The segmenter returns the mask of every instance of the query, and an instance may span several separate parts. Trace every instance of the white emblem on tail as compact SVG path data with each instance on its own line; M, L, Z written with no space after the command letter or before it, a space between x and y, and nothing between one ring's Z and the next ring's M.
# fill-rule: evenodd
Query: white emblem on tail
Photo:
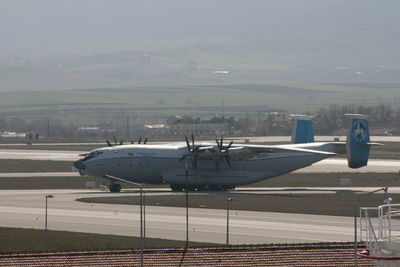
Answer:
M353 136L357 142L363 142L366 137L367 127L366 122L362 120L355 120L353 123Z

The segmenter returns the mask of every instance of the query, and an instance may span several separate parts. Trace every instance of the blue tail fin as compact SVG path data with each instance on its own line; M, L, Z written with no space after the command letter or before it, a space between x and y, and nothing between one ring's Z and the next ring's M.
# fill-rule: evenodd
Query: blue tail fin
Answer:
M369 128L368 123L367 116L360 114L346 114L344 115L350 118L350 122L349 129L347 137L346 146L348 162L348 166L351 168L359 168L367 165L369 155L370 147L370 141Z
M300 115L294 115L295 120L295 124L293 129L292 138L291 140L293 144L305 143L309 143L314 142L313 124L312 123L311 118L310 116Z

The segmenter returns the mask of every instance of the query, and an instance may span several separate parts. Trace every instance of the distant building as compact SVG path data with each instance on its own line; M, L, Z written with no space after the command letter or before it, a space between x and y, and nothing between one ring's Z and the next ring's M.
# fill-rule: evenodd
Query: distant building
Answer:
M0 137L5 138L26 138L26 133L21 133L5 131L6 132L0 132Z

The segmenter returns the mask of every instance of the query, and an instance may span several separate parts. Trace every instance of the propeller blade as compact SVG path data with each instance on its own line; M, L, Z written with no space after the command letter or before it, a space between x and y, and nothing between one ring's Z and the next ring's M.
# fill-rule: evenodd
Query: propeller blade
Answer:
M232 140L227 147L226 150L230 150L228 149L232 146L233 142Z
M185 136L185 139L189 153L191 150L190 144L187 137L187 136Z
M146 144L148 140L146 137L143 143L144 144Z
M107 139L106 141L107 145L110 147L112 147L112 145Z
M219 169L219 160L217 160L215 164L216 164L216 171L220 170Z
M196 158L192 158L191 162L192 160L192 166L194 170L197 169L197 162Z
M141 135L139 138L138 144L141 144Z
M218 139L215 139L216 143L217 143L217 147L220 148L220 145Z
M221 139L220 143L221 149L222 151L223 143L223 135L221 135Z
M117 145L117 143L118 145L117 140L115 136L113 137L115 145Z
M194 140L194 135L192 132L191 137L192 145L192 149L193 151L195 147Z
M232 167L231 163L228 157L225 157L226 162L231 169Z
M121 138L119 145L123 145L123 140Z

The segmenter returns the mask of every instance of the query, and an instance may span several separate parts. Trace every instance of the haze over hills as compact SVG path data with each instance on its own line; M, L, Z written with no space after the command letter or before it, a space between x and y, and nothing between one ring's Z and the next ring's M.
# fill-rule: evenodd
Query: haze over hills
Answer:
M263 103L281 108L293 107L292 102L303 105L324 105L332 103L349 103L361 95L365 104L373 101L392 101L400 87L400 56L397 50L400 45L400 38L397 28L400 22L397 12L400 6L399 1L345 0L290 0L274 1L256 0L252 1L222 0L189 1L185 0L117 1L94 0L80 1L39 0L35 1L15 1L8 0L0 2L0 92L10 92L1 96L8 105L36 104L46 104L29 94L22 100L12 93L20 91L53 91L62 92L47 100L53 102L70 89L92 89L101 88L116 92L128 92L117 98L132 94L144 98L133 101L140 106L150 98L142 93L150 88L156 88L170 94L172 90L186 90L180 102L185 103L188 98L206 99L196 105L215 105L221 101L226 89L238 93L237 87L241 90L240 94L232 94L225 99L256 93L250 88L262 88L263 95L248 96L248 104L234 99L227 101L227 105L259 105ZM111 102L122 103L119 99L102 98L93 92L89 99L96 99L97 103ZM66 102L75 103L77 98L85 98L86 93L79 91ZM298 88L297 94L278 88ZM210 92L214 92L219 98L213 102L210 98ZM171 107L186 106L170 101ZM202 96L198 96L200 88L206 88ZM160 101L151 99L151 103Z

